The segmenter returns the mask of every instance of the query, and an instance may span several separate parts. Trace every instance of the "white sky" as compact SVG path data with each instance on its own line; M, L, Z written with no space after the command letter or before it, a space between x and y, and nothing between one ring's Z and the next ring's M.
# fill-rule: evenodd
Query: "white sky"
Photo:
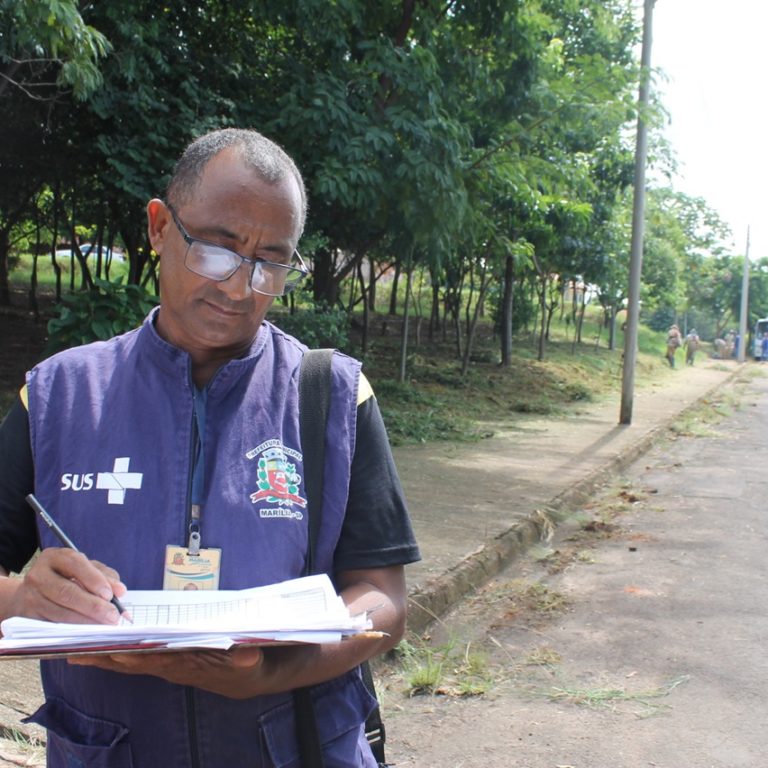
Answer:
M657 76L654 87L670 114L671 123L664 132L674 148L679 162L679 175L673 182L674 188L691 196L703 198L733 229L733 253L742 254L746 251L748 226L750 240L749 253L751 260L768 256L768 65L768 1L758 0L656 0L653 12L652 68L663 70L669 81ZM638 14L642 18L642 0L637 0Z

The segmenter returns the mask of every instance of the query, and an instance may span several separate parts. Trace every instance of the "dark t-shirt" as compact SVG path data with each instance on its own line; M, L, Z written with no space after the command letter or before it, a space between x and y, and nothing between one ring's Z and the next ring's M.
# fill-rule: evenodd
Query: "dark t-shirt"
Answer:
M402 565L419 560L420 556L408 515L403 492L394 464L379 407L374 397L370 397L358 406L355 451L352 462L349 496L346 515L334 558L334 572ZM38 544L36 524L33 512L24 497L34 489L34 466L30 442L28 413L18 397L0 426L0 564L8 571L19 572L34 554Z

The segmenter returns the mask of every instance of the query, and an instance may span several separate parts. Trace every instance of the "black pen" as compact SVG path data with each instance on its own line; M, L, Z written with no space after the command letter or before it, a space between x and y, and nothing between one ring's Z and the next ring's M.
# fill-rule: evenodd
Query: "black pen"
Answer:
M53 519L33 494L28 494L25 498L30 505L40 516L45 523L65 547L76 552L80 551L72 541ZM117 598L113 595L110 601L125 619L132 623L132 620L127 611Z

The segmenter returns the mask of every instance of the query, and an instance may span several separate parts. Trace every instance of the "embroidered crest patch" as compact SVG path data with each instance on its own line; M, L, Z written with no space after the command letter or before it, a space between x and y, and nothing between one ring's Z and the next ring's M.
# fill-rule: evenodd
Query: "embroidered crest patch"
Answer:
M306 499L299 495L301 477L296 471L296 464L289 461L289 457L300 461L300 453L284 447L278 439L268 441L245 454L250 460L258 456L257 473L257 490L249 495L253 504L263 501L283 507L306 507ZM303 516L298 510L295 515L283 515L287 517L295 517L300 520Z

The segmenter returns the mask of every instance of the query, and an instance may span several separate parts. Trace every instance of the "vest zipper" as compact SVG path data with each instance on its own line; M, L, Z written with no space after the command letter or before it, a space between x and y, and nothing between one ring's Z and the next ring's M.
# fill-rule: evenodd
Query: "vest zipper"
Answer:
M197 722L196 707L194 693L194 689L188 686L185 691L187 710L187 718L190 758L190 768L200 768L201 764L197 736Z

